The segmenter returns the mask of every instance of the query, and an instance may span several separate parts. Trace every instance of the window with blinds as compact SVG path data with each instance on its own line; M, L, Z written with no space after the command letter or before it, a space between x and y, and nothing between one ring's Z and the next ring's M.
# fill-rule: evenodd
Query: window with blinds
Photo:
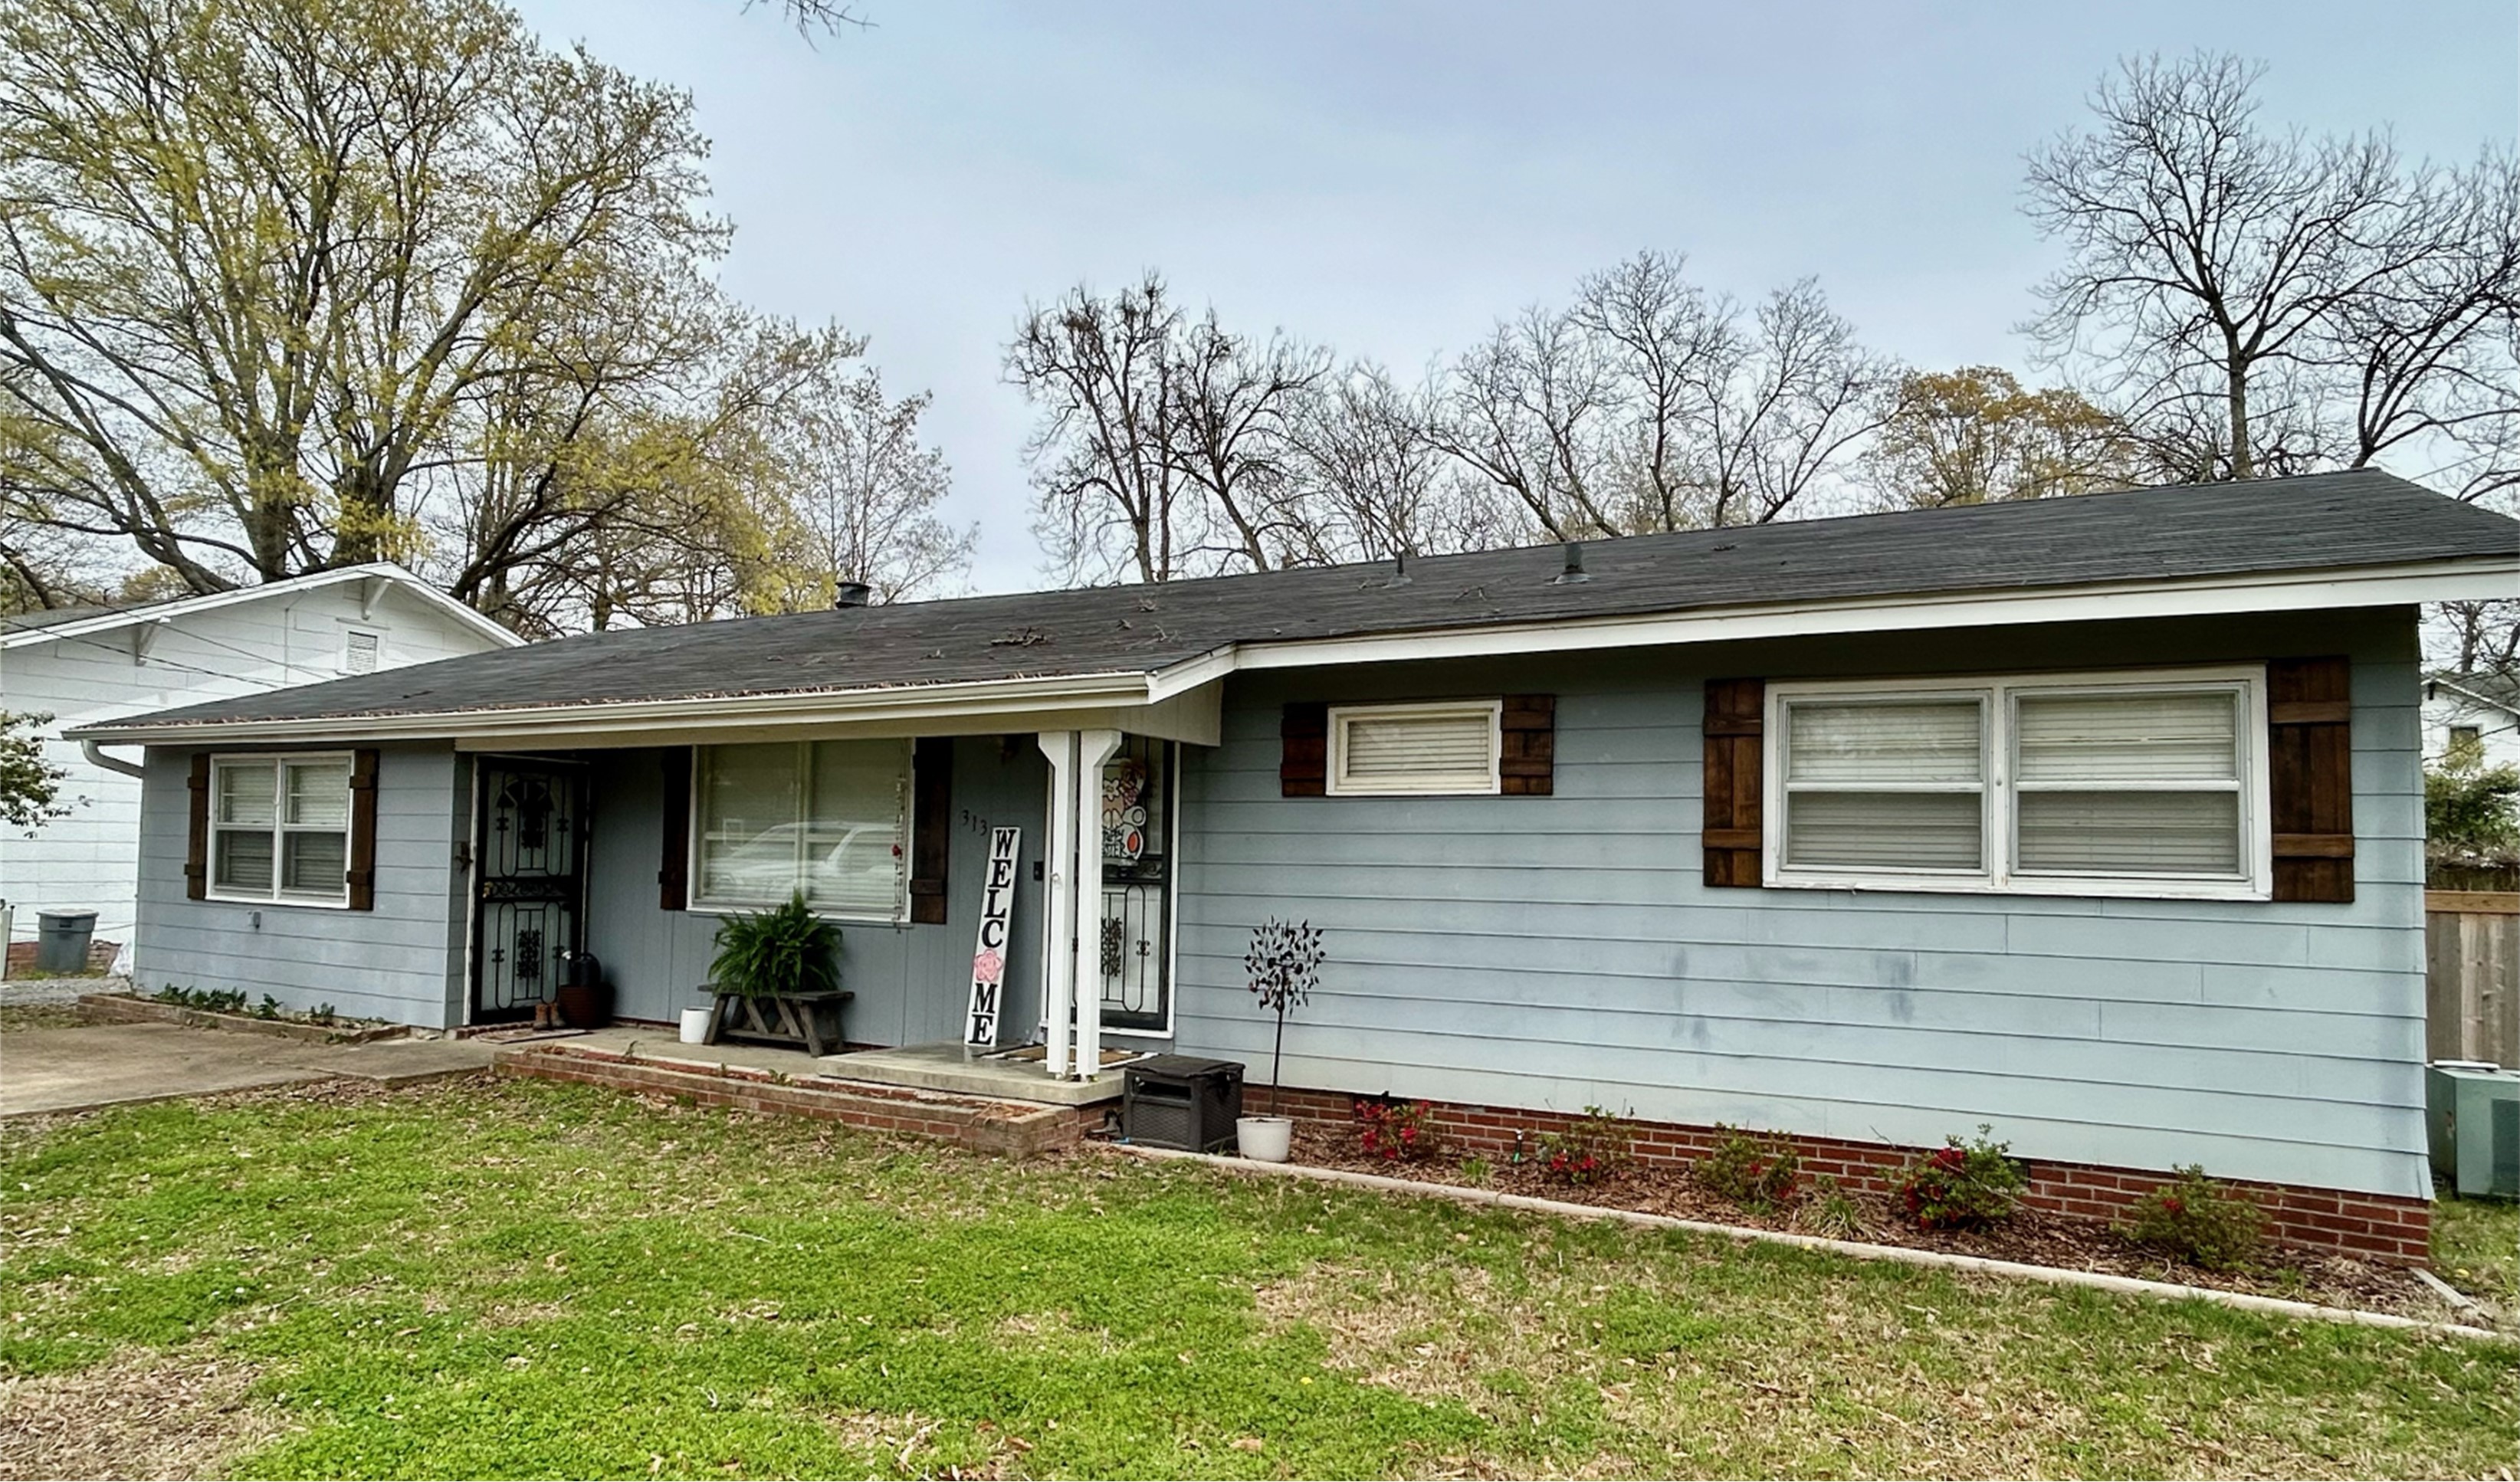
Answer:
M347 755L263 756L214 758L211 768L208 897L212 899L347 905L352 762Z
M2016 890L2037 893L2264 896L2271 868L2265 810L2263 671L2235 671L2169 677L2075 676L1912 683L1888 688L1826 684L1771 686L1767 877L1778 885Z
M1333 795L1377 794L1499 794L1502 700L1335 707L1328 715L1329 760L1327 790Z

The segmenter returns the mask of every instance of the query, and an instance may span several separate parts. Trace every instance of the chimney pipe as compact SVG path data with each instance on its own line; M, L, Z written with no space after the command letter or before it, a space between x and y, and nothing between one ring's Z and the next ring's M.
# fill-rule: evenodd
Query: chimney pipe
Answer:
M1552 584L1571 584L1589 581L1590 577L1584 566L1583 550L1580 542L1570 540L1563 544L1563 568Z
M1394 552L1394 567L1390 578L1383 584L1387 588L1394 588L1410 584L1413 580L1406 567L1406 552Z
M843 580L838 582L835 589L834 608L864 607L869 605L871 597L870 584L860 581Z

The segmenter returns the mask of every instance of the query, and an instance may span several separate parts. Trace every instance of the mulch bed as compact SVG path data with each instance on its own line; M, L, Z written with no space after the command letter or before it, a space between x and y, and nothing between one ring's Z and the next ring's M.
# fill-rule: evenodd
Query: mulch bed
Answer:
M1806 1222L1811 1200L1779 1212L1757 1212L1701 1189L1685 1166L1631 1165L1593 1185L1573 1186L1552 1179L1532 1164L1494 1163L1477 1186L1505 1192L1699 1221L1797 1233L2228 1290L2434 1319L2445 1317L2443 1300L2407 1269L2302 1249L2272 1246L2254 1272L2213 1272L2133 1245L2103 1223L2024 1208L2000 1227L1978 1232L1920 1230L1898 1211L1889 1196L1844 1188L1861 1214L1860 1228L1852 1232L1812 1230ZM1293 1162L1437 1184L1467 1184L1460 1159L1442 1153L1415 1162L1390 1162L1363 1153L1354 1130L1298 1120L1290 1157Z

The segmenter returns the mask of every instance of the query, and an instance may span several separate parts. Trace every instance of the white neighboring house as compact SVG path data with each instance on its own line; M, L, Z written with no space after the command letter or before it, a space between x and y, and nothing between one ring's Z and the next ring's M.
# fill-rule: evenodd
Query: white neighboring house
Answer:
M98 721L515 646L522 640L397 565L376 562L248 588L119 607L75 607L0 617L0 711L51 713L42 730L49 757L68 771L61 793L74 810L29 836L0 830L0 899L14 910L13 936L32 937L40 910L94 910L98 938L126 943L134 920L141 790L138 777L98 765L60 732Z
M2471 744L2478 748L2485 766L2520 766L2520 683L2491 675L2435 674L2426 679L2420 711L2423 734L2422 752L2427 765L2440 763L2454 745Z

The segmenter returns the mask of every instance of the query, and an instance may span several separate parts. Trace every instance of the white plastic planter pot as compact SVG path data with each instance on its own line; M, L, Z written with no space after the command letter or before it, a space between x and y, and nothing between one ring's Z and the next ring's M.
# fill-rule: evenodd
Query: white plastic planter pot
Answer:
M707 1008L694 1008L681 1010L680 1019L680 1042L689 1045L705 1044L711 1010Z
M1270 1163L1284 1163L1289 1155L1292 1126L1291 1118L1273 1116L1243 1116L1236 1119L1238 1151L1245 1159Z

